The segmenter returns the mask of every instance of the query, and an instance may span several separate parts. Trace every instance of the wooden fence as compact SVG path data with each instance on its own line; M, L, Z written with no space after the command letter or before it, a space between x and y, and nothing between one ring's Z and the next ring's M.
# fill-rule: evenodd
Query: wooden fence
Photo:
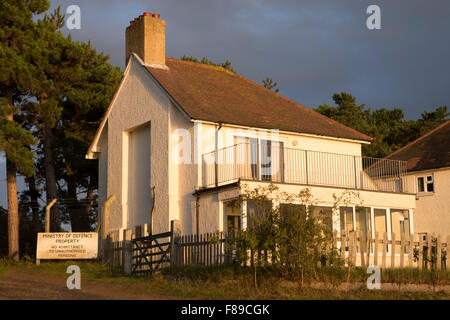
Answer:
M231 261L231 255L227 252L225 243L227 242L224 233L206 233L208 234L176 236L173 243L171 263L178 266L183 265L203 265L207 266L219 264L230 263Z
M123 240L118 242L118 235L110 234L104 243L104 249L103 262L107 263L112 266L121 266L130 273L136 274L149 273L170 266L202 265L206 266L232 263L234 250L227 245L227 238L224 233L211 233L196 235L178 235L172 231L155 235L150 235L138 237L129 230L128 235L124 235ZM348 234L333 238L332 246L344 260L347 266L378 266L383 269L408 267L421 269L426 268L447 269L450 235L446 237L446 241L440 236L417 234L398 238L393 232L389 240L386 233L380 235L376 232L374 238L368 238L358 232L351 232ZM255 255L251 254L250 263L258 262L270 263L271 252L261 252Z
M389 240L386 233L381 236L375 232L375 238L368 238L357 232L351 232L343 237L336 237L334 241L336 248L339 250L341 258L345 258L348 264L356 266L366 266L375 265L384 268L394 268L413 267L421 269L428 268L447 269L448 250L450 241L450 234L443 243L441 236L417 234L411 234L409 237L401 236L399 240L393 232Z

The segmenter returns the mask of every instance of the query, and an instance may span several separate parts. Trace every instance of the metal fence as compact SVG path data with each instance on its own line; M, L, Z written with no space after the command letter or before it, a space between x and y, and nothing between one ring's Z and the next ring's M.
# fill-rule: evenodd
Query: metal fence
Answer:
M306 150L301 149L285 148L279 143L263 147L257 144L241 143L202 155L202 180L203 187L209 187L216 186L240 179L245 179L311 185L319 185L352 188L364 190L382 191L400 193L408 192L406 180L406 162L394 160Z

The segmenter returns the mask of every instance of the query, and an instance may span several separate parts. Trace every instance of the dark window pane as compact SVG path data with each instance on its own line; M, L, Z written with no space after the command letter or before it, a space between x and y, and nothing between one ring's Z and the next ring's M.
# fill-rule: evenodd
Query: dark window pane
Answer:
M425 191L424 184L424 179L425 178L422 177L418 178L418 192L423 192Z

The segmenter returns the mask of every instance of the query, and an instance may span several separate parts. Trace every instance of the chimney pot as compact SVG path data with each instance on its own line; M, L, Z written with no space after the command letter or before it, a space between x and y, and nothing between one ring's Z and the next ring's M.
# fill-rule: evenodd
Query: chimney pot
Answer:
M126 61L133 52L139 56L146 65L156 65L165 66L165 21L160 18L160 14L152 14L149 10L148 12L144 12L137 18L130 22L131 27L126 29L126 43L125 47L126 55ZM145 16L156 18L154 19L144 19Z

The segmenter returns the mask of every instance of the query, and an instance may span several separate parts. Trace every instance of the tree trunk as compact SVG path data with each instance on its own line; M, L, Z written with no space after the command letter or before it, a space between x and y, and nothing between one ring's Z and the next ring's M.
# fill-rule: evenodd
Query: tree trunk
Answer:
M30 198L32 209L32 227L33 233L36 237L41 230L40 212L38 199L40 194L38 190L37 190L35 177L34 175L27 179L27 182L29 190Z
M7 159L6 163L7 179L8 210L8 257L14 260L19 260L19 225L18 202L17 192L16 177L16 165Z
M53 146L53 140L54 136L52 128L46 123L44 123L44 139L43 143L44 147L44 160L46 179L46 191L47 203L57 198L56 173L53 152L52 148ZM61 230L61 222L57 205L55 204L51 209L50 215L51 215L50 222L51 220L51 232L57 232Z
M14 260L19 260L19 222L18 203L17 188L16 177L17 169L16 164L8 160L8 154L6 154L6 166L7 186L8 208L8 257ZM8 94L8 103L11 108L13 105L12 93L10 91ZM14 121L14 114L11 113L6 116L7 121Z

